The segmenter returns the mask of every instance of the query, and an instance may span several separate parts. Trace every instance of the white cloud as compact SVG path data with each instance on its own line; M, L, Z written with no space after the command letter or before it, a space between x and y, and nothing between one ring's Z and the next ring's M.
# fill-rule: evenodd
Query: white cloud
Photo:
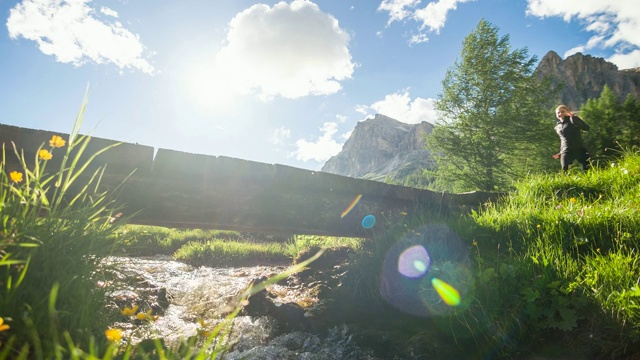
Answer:
M416 10L413 16L417 20L423 23L419 29L423 30L426 28L431 32L439 33L440 30L444 27L448 13L453 10L457 10L457 3L463 3L476 0L440 0L435 2L431 2L424 8Z
M411 124L416 124L425 121L435 123L437 118L434 106L434 99L426 99L418 97L412 101L408 89L404 91L386 95L384 99L376 102L369 106L369 108L380 114L386 115L399 121Z
M620 53L612 55L608 60L617 65L621 69L626 69L640 67L640 49L636 49L632 51L627 53Z
M129 68L136 69L149 74L154 73L154 68L143 56L145 49L138 36L125 29L119 22L108 24L95 19L95 10L88 5L92 0L24 0L10 10L10 14L6 24L11 38L16 39L20 37L36 42L42 53L55 56L57 61L64 63L70 63L80 66L90 61L100 64L113 63L121 69ZM115 12L107 8L103 8L102 13L111 16L118 16Z
M457 9L457 4L476 0L446 0L430 1L425 7L419 8L421 0L383 0L377 11L387 11L389 15L388 25L395 21L401 21L409 18L421 23L417 34L412 35L409 44L415 44L427 42L429 39L424 31L438 34L445 24L449 12Z
M340 81L351 78L355 66L347 46L350 39L349 35L339 27L338 22L332 15L322 12L315 3L305 0L295 0L290 3L280 2L272 7L262 4L254 5L236 15L230 22L225 44L218 53L214 62L210 65L212 72L210 87L217 87L206 93L217 94L221 93L246 95L255 91L264 101L278 96L293 99L311 95L323 95L337 93L341 88Z
M319 162L324 162L341 151L342 145L334 140L333 137L337 132L338 128L336 122L326 122L319 130L323 133L315 142L311 142L301 139L296 141L297 150L290 155L295 155L297 160L307 161L312 160Z
M429 38L424 33L420 33L412 36L409 42L410 45L424 43L429 41Z
M565 56L572 55L571 51L575 52L596 49L612 49L616 52L608 59L622 69L634 67L640 67L640 21L640 7L637 0L619 0L611 1L589 0L567 0L563 1L549 0L528 0L527 14L541 18L550 17L560 17L566 22L576 20L584 26L585 30L593 33L591 39L585 44L577 46L566 52Z
M274 133L271 139L272 144L277 145L284 145L287 139L289 139L291 135L291 130L283 127L280 127L274 131Z
M368 115L369 113L369 106L365 105L356 105L355 110L355 111L364 115Z
M389 12L389 16L388 25L395 21L401 21L408 17L413 13L413 9L420 3L420 0L385 0L378 6L378 11L385 11Z
M112 16L110 17L118 18L118 13L115 11L107 7L104 7L104 6L100 8L100 12L107 16Z

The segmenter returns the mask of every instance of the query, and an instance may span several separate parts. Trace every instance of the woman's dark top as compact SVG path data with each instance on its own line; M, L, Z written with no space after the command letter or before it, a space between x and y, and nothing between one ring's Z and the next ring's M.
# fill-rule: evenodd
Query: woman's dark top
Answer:
M585 123L582 119L574 115L572 121L570 116L565 116L562 121L558 120L555 129L556 133L560 136L561 144L560 153L566 153L578 150L586 150L584 144L581 134L581 130L588 131L589 129L589 125Z

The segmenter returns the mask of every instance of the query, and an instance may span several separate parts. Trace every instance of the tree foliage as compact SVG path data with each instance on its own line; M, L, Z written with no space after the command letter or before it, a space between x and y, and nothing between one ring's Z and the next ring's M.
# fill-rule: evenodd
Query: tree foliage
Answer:
M622 153L618 150L640 146L640 101L629 94L624 101L620 101L618 96L609 86L605 85L598 99L588 99L585 105L580 109L580 115L590 126L590 130L586 136L585 142L594 159L605 157L617 157Z
M548 80L540 81L532 75L537 58L528 56L527 47L511 51L509 36L498 37L498 28L483 19L472 33L465 38L461 56L447 72L443 84L443 92L439 94L435 106L439 116L438 125L427 138L427 147L434 156L437 163L436 176L439 184L448 184L452 191L507 189L513 180L527 172L536 171L554 164L549 160L557 141L549 115L553 93Z

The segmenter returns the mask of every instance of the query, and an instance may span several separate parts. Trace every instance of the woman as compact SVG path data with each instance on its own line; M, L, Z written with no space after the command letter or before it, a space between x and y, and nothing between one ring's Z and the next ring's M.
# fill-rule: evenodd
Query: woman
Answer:
M590 166L589 162L590 156L585 146L581 135L581 131L589 131L589 126L582 119L572 113L567 106L561 105L556 108L557 125L555 127L555 132L559 135L561 143L560 149L560 153L553 156L555 159L560 158L561 162L562 170L566 172L570 164L575 160L580 163L582 170L587 170Z

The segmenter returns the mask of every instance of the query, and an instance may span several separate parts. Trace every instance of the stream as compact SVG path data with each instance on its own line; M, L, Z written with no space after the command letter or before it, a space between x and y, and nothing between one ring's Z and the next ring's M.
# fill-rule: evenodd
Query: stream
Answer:
M195 267L174 260L168 256L148 257L108 257L104 264L116 275L117 289L110 294L111 304L121 310L138 304L142 313L151 309L150 321L124 317L112 326L124 330L124 338L132 343L138 343L146 339L162 338L166 346L177 346L181 340L194 336L202 336L217 323L239 303L239 295L256 279L273 276L285 270L284 266L262 266L227 268ZM288 327L283 332L274 316L250 316L242 312L233 319L230 341L234 345L223 355L223 359L374 359L370 350L359 348L354 342L346 325L335 326L319 333ZM269 286L269 293L278 295L270 301L278 307L291 307L296 311L295 304L311 304L317 301L305 284L286 282L282 285L278 283Z

